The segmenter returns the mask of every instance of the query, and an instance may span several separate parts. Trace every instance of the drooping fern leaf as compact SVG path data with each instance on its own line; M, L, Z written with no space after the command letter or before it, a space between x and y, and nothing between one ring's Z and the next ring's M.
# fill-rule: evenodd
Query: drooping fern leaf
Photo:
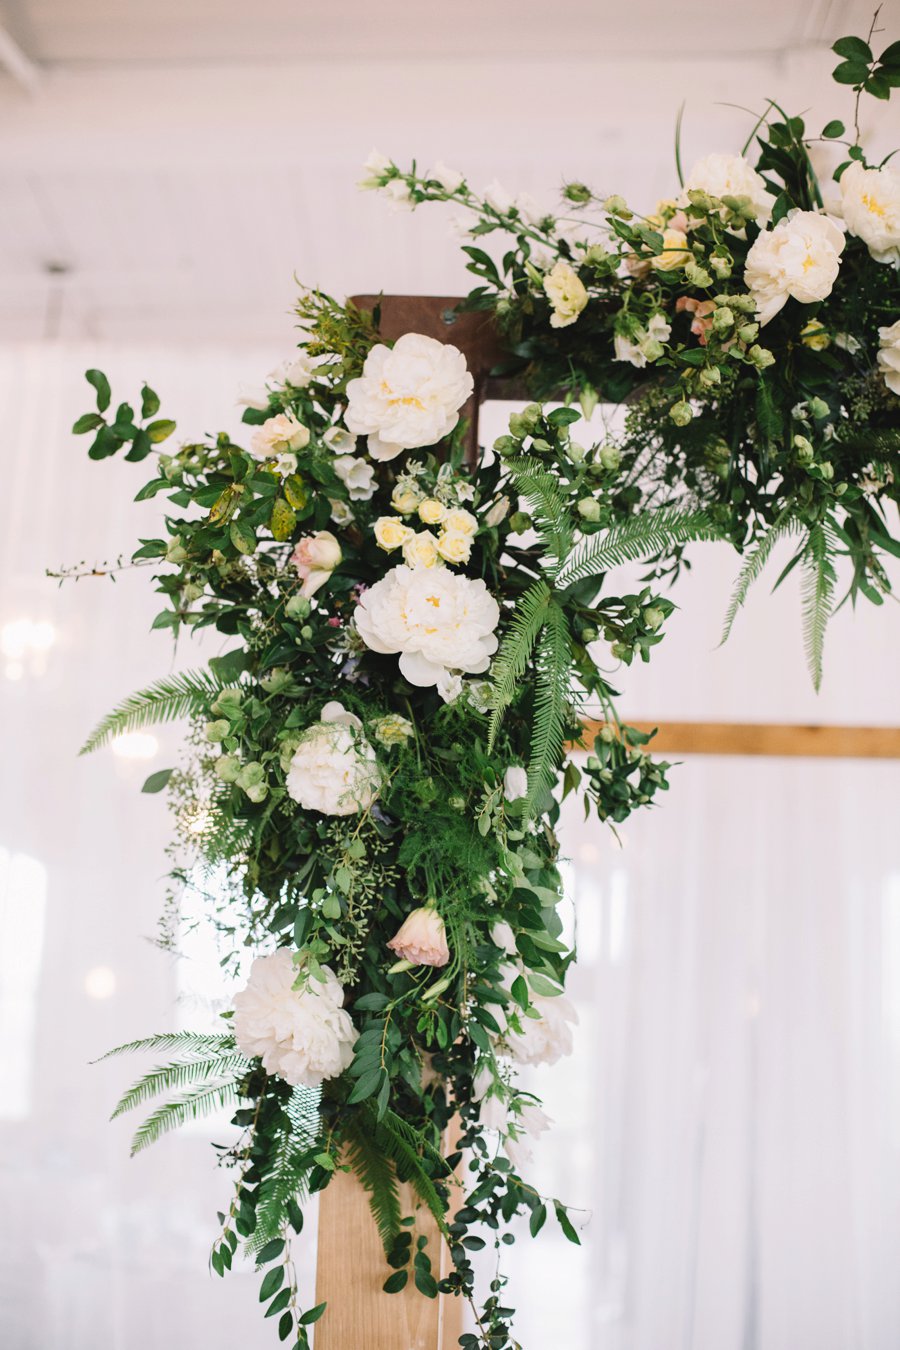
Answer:
M183 1059L167 1065L158 1066L136 1081L121 1098L112 1114L112 1120L152 1098L164 1092L179 1091L195 1083L228 1076L232 1078L240 1076L248 1070L250 1063L244 1056L235 1052L229 1052L220 1057Z
M370 1206L385 1252L389 1252L401 1228L402 1213L395 1167L376 1141L367 1116L357 1111L346 1119L343 1136L346 1149L346 1159L368 1194Z
M828 622L832 612L837 578L832 559L837 542L826 524L816 523L811 527L801 561L802 572L801 597L804 648L808 667L817 693L821 685L824 642Z
M553 558L557 564L563 561L571 551L574 536L570 509L554 478L537 459L523 457L510 466L510 477L516 490L529 504L535 528L545 552Z
M320 1089L296 1087L282 1115L280 1126L267 1128L267 1141L272 1143L259 1188L255 1211L255 1228L246 1245L249 1253L254 1255L273 1239L281 1235L287 1215L289 1202L305 1196L310 1152L316 1149L320 1126Z
M122 1054L146 1051L161 1052L178 1051L209 1055L226 1053L235 1049L234 1037L230 1034L214 1034L183 1031L182 1032L164 1033L121 1045L108 1051L95 1062L99 1062Z
M206 670L177 673L157 681L146 688L129 696L99 722L81 749L80 754L87 754L102 747L115 737L150 725L204 712L226 685Z
M720 539L721 533L703 512L685 512L677 508L663 508L629 518L612 527L604 535L596 534L582 541L559 569L556 579L557 586L563 587L588 577L598 575L616 566L656 555L671 546L697 540Z
M165 1134L189 1121L194 1120L234 1104L237 1098L236 1083L232 1080L193 1087L180 1096L162 1105L148 1117L138 1129L132 1141L131 1152L133 1156L155 1142Z
M376 1125L375 1134L376 1143L382 1152L393 1161L402 1180L408 1182L436 1220L442 1232L447 1232L446 1217L447 1207L436 1189L432 1178L425 1169L423 1158L427 1158L431 1166L446 1175L448 1169L442 1156L425 1142L420 1134L393 1112L387 1112L383 1120Z
M489 728L488 749L492 749L506 709L514 697L518 683L524 673L545 619L551 596L550 588L544 580L538 580L520 598L492 666L492 711Z
M751 586L759 577L769 560L776 544L796 528L794 521L782 515L775 521L771 527L756 543L747 555L740 570L729 604L719 645L724 644L730 634L738 612L745 602Z
M551 602L548 606L535 657L535 691L531 757L528 769L528 790L524 812L526 818L532 814L537 798L553 785L565 741L571 695L572 644L566 617L558 605Z

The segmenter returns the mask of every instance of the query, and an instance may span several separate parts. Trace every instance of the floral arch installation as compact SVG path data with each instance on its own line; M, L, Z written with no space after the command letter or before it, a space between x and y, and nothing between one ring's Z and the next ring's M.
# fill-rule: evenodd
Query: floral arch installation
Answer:
M551 213L494 185L481 194L445 164L420 173L373 154L364 184L402 209L450 201L466 216L464 251L477 284L466 300L367 296L343 305L315 290L299 297L299 349L245 402L246 444L227 434L166 449L175 429L151 387L115 406L103 372L87 372L97 405L74 424L97 460L117 453L153 468L137 499L164 499L162 535L142 541L131 562L150 568L164 604L152 626L173 632L214 627L225 653L130 696L97 726L85 751L154 720L189 719L181 762L147 779L145 791L168 790L176 832L163 937L172 940L180 887L215 877L206 920L219 934L226 969L249 946L257 955L217 1034L162 1033L110 1052L148 1051L166 1059L124 1093L116 1114L160 1098L134 1135L136 1152L188 1119L231 1106L238 1138L221 1153L234 1178L211 1250L212 1269L223 1278L240 1256L258 1266L265 1311L281 1341L303 1350L321 1318L320 1347L347 1345L350 1309L370 1290L331 1279L325 1299L299 1288L292 1256L309 1196L359 1180L383 1257L377 1321L435 1345L439 1298L470 1311L465 1350L516 1347L511 1300L501 1273L481 1289L477 1254L524 1213L535 1238L548 1222L579 1242L564 1199L540 1195L527 1181L531 1150L550 1125L537 1100L517 1084L516 1065L555 1061L571 1048L577 1017L563 990L574 953L561 938L557 827L561 798L574 793L611 827L666 789L668 764L652 757L652 734L619 721L614 686L661 641L674 608L665 591L692 545L728 539L739 555L725 635L776 545L788 540L801 582L803 643L816 684L842 569L849 597L880 604L889 590L900 459L900 175L888 161L869 163L857 129L860 98L887 99L900 82L900 42L875 53L870 36L840 38L835 78L853 100L851 132L837 118L816 133L767 102L741 155L708 154L648 217L572 181ZM486 455L478 454L478 402L498 392L532 398ZM600 396L627 405L622 429L595 442L587 423ZM631 561L646 567L637 592L621 594L615 569ZM591 716L586 758L567 756Z

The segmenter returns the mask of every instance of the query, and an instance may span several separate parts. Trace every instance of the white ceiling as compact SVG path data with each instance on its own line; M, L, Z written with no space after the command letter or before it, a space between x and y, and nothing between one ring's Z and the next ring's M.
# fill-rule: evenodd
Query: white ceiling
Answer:
M505 0L455 0L442 6L386 0L257 0L0 0L0 14L14 43L0 92L0 340L70 337L128 342L164 338L278 345L290 340L294 275L342 294L379 289L456 294L467 281L441 209L400 216L354 187L361 162L375 143L400 161L445 159L482 185L495 178L550 201L564 176L578 176L647 207L674 188L673 127L678 107L686 98L685 157L739 147L753 119L728 104L759 108L767 95L826 119L850 111L853 96L831 84L828 42L868 25L869 0L757 1L645 0L629 5L560 0L552 7ZM884 142L900 141L897 109L878 105L864 111ZM900 37L900 0L886 0L881 19L891 38Z

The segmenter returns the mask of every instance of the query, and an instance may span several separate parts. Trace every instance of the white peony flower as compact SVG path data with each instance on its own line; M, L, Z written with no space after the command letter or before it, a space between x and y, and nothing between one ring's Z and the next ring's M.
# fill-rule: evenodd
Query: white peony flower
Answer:
M765 325L779 312L790 296L805 305L823 300L830 294L838 274L845 238L841 227L828 216L808 211L793 211L769 230L760 234L748 252L745 269L745 283L755 299L760 324Z
M309 429L297 420L291 412L278 414L269 418L258 427L251 439L251 451L254 456L261 459L274 458L278 455L303 449L308 445L310 438Z
M560 259L544 277L543 288L551 304L553 311L550 320L550 327L561 328L574 324L588 303L588 292L572 266Z
M368 501L375 493L374 468L366 460L348 455L339 455L335 460L333 465L335 473L347 487L350 500Z
M863 241L876 261L900 266L900 174L890 166L868 169L854 161L843 173L840 180L842 214L849 231Z
M682 201L686 203L688 192L692 190L702 191L718 199L728 196L749 198L756 212L756 221L763 226L771 217L773 199L762 177L743 156L713 153L702 158L694 165L685 182Z
M890 326L878 328L880 347L877 359L877 364L887 386L893 393L900 395L900 319Z
M506 1036L506 1042L513 1059L522 1064L553 1064L564 1055L571 1053L573 1046L573 1038L569 1023L577 1024L578 1018L575 1008L564 995L553 997L534 996L531 1003L540 1014L538 1019L521 1017L522 1032L518 1033L510 1031Z
M614 347L615 359L629 362L637 368L643 368L661 353L656 349L669 340L671 333L671 326L662 313L657 312L650 319L646 328L641 328L633 337L617 333L614 338Z
M351 432L367 435L370 456L377 460L391 460L404 450L434 445L453 430L459 419L459 411L473 392L474 384L463 355L456 347L419 334L402 335L392 349L380 343L367 356L362 375L350 381L347 387L348 405L344 421Z
M357 446L357 437L349 432L344 428L336 425L329 428L323 435L323 441L333 452L337 456L355 453Z
M300 991L293 988L296 973L290 949L281 948L272 955L258 957L252 962L248 986L235 996L233 1026L237 1046L241 1053L251 1058L260 1057L267 1072L282 1078L293 1086L319 1086L324 1080L337 1077L349 1067L358 1034L348 1013L343 1008L344 990L331 969L323 965L324 981L313 979Z
M479 673L487 669L498 642L494 633L500 617L499 606L481 579L472 579L444 568L410 568L404 565L396 567L361 596L356 612L356 626L365 643L375 652L400 654L400 671L410 683L421 686L435 686L447 670Z
M464 175L456 170L445 165L442 161L438 161L426 175L426 179L436 181L449 193L454 193L464 183Z
M511 802L526 797L528 790L528 773L524 767L514 765L507 768L504 775L503 783L505 799Z
M287 790L290 797L306 810L314 810L326 815L346 816L367 809L376 798L381 782L375 751L362 734L359 719L346 711L340 703L332 702L323 708L320 720L305 731L293 755L286 779Z

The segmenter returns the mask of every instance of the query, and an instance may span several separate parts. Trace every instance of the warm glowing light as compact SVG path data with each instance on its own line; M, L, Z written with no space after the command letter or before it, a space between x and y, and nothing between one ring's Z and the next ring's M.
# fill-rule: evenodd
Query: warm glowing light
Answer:
M54 625L45 620L37 621L24 617L9 621L0 626L0 654L5 658L4 673L7 679L20 680L26 673L42 675L46 665L46 656L56 640Z
M84 981L84 989L89 997L98 1000L106 1000L113 996L116 990L117 984L115 973L109 967L100 965L92 968L87 972Z
M142 760L150 760L158 753L159 745L157 738L148 732L130 732L117 737L112 743L112 749L114 754L123 759Z

